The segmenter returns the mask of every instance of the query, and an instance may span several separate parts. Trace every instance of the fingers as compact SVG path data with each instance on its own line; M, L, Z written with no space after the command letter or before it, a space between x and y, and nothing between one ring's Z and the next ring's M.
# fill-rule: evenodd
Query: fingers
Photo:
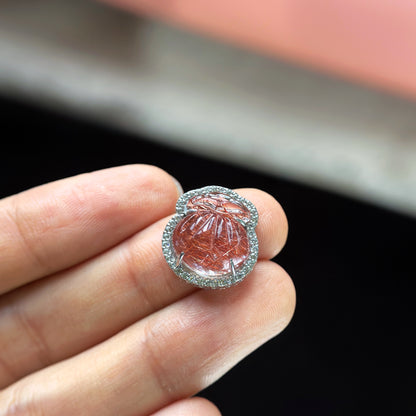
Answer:
M145 165L130 165L81 175L35 188L0 201L0 294L43 276L71 266L103 251L157 220L173 212L178 193L173 178L159 168Z
M60 416L77 414L124 415L136 414L143 415L153 412L168 404L194 394L216 380L246 355L282 330L292 317L295 304L295 291L289 276L277 265L268 261L261 261L256 266L250 278L230 289L218 291L199 290L134 324L108 340L83 353L26 377L0 393L0 410L14 405L13 410L18 414L25 414L30 408L31 414L53 415L59 410Z
M161 236L168 219L164 219L143 230L114 248L76 267L39 281L13 292L0 301L0 333L8 333L8 338L0 338L0 349L3 360L0 364L0 388L31 372L80 352L104 340L136 321L197 290L175 276L166 263L161 250ZM256 229L259 238L260 258L270 258L283 246L287 232L287 221L279 204L270 196L262 191L251 189L237 191L256 204L259 212L259 222Z
M221 416L221 414L217 407L211 402L203 398L199 397L192 397L192 398L180 400L172 404L167 406L161 410L151 415L152 416Z

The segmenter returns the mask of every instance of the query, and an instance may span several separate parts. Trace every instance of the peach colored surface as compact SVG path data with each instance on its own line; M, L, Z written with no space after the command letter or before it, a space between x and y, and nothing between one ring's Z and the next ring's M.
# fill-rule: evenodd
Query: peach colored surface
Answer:
M334 73L372 85L379 86L407 95L416 96L416 0L262 0L105 0L105 1L136 12L145 13L155 17L206 33L270 54L274 54L305 65Z

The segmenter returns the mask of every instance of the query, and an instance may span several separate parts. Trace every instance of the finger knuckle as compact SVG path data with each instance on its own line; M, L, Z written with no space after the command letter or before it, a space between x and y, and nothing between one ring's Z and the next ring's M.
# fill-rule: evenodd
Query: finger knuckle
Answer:
M21 328L22 332L25 336L26 342L31 346L30 350L34 351L34 353L41 364L41 366L47 366L52 362L50 349L48 344L40 328L36 322L31 318L24 308L17 306L14 308L14 315L18 325Z
M164 335L164 331L158 331L150 321L143 329L142 348L147 362L149 366L149 370L152 375L152 377L155 381L160 392L171 400L176 400L178 397L178 388L181 384L178 374L180 374L170 370L172 370L169 360L164 359L164 355L163 351L166 351L168 336Z
M17 239L28 257L33 259L35 264L41 266L44 264L44 259L39 248L39 244L33 236L38 233L37 227L30 218L21 211L21 207L19 203L15 198L8 209L8 215L14 227Z

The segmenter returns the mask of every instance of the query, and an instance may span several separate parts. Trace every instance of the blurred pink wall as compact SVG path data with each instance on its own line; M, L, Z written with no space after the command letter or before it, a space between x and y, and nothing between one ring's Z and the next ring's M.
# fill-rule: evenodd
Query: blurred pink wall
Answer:
M265 53L278 56L297 63L359 81L368 85L376 86L416 98L416 0L242 0L103 0L129 10L145 14L230 41Z

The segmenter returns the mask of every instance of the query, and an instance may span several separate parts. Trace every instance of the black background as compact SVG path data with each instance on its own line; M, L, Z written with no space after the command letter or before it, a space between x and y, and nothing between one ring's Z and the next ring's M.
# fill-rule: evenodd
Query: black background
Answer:
M290 226L288 243L276 260L290 273L296 285L298 302L294 320L283 333L259 349L212 386L200 394L214 401L225 415L275 414L284 416L295 415L416 415L413 332L415 328L413 310L415 291L414 253L416 246L416 220L366 204L281 179L156 145L140 137L135 137L83 121L46 111L28 104L0 98L1 155L0 174L0 197L43 183L83 172L130 163L145 163L158 165L176 177L186 190L213 184L229 187L257 187L266 190L278 199L286 210Z

